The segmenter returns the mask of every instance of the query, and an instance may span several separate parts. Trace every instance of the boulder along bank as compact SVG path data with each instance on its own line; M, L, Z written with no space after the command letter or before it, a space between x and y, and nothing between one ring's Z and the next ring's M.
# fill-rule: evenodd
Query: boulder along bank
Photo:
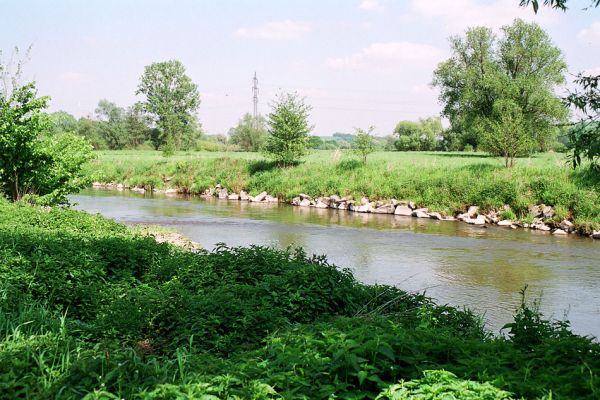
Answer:
M482 210L476 205L469 206L466 210L459 210L453 215L432 211L425 207L420 207L412 201L391 199L386 201L372 201L365 197L356 200L349 196L341 197L337 195L314 197L301 193L289 202L292 206L303 207L311 207L323 209L333 209L351 212L395 215L418 218L425 218L443 221L458 221L473 225L495 225L512 229L520 228L537 230L560 236L576 233L582 236L588 236L594 239L600 239L600 231L594 231L587 234L578 228L574 222L568 218L556 221L554 207L542 204L529 206L531 219L526 222L522 220L501 218L505 213L511 210L506 204L503 208L496 210ZM254 197L242 190L238 192L230 191L219 184L214 187L205 189L199 196L204 197L216 197L221 200L254 202L263 203L276 203L285 202L263 191ZM138 187L132 187L119 183L110 183L94 182L92 186L96 188L112 189L119 191L128 190L139 193L149 192L169 195L190 194L173 188L148 190Z

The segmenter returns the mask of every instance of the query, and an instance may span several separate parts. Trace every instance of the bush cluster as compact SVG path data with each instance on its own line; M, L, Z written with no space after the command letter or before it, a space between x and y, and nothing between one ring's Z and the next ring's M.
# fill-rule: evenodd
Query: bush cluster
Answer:
M409 398L417 394L440 400L449 393L475 398L479 394L494 398L596 398L600 390L600 345L593 339L572 335L566 323L556 324L543 320L536 310L523 305L504 337L493 337L484 330L479 318L470 312L436 304L423 295L406 293L394 287L365 285L356 281L350 272L329 264L325 257L308 256L301 250L281 251L263 247L231 248L221 245L213 251L190 252L162 243L101 217L65 209L44 209L0 201L0 398L121 399L288 399L325 398L366 399Z

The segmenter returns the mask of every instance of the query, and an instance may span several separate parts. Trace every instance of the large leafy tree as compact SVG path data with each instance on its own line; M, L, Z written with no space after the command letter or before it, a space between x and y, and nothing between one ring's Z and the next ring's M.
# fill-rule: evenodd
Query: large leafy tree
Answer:
M268 116L268 129L269 135L264 149L266 153L276 160L282 166L288 166L307 153L307 146L309 138L309 134L312 128L308 120L311 107L305 103L305 100L294 93L280 93L276 99L271 112Z
M565 81L564 76L566 66L561 52L551 41L547 34L536 24L531 24L516 19L513 24L503 27L501 37L496 37L489 28L479 27L468 29L464 37L451 37L452 57L439 65L434 74L433 83L441 89L440 100L444 104L443 115L450 120L453 130L466 136L474 147L481 146L494 155L504 156L507 149L500 151L496 145L489 142L489 128L503 122L497 110L504 107L518 107L520 115L519 120L525 135L517 135L523 139L518 155L539 149L543 150L556 132L555 125L565 119L568 113L561 101L554 93L554 89ZM502 106L496 106L496 102L502 102Z
M195 115L200 103L197 86L186 73L181 61L171 60L163 62L159 62L146 66L136 93L144 96L143 108L151 116L159 131L159 136L157 140L159 146L163 146L170 151L181 148L185 144L189 142L188 137L198 133Z
M569 139L573 147L572 160L574 168L582 164L582 158L590 161L593 169L600 170L600 75L587 75L580 73L574 83L580 87L569 94L564 100L566 104L579 111L582 115L581 119L569 132ZM567 0L544 0L543 5L566 11L567 7ZM535 12L537 12L540 4L537 0L521 0L519 5L524 6L532 5ZM600 6L600 0L592 0L586 9L595 8Z
M263 147L266 141L267 136L266 121L264 117L258 116L256 119L247 112L239 121L236 127L232 128L229 133L230 143L240 146L241 150L255 152L260 151Z

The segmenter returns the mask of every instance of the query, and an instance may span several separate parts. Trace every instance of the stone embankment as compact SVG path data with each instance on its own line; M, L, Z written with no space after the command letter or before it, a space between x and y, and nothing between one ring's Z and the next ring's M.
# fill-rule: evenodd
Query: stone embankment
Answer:
M418 207L414 202L392 199L388 201L371 201L365 197L358 201L348 197L341 197L336 195L313 198L305 194L300 194L291 201L291 205L301 207L312 207L322 209L334 209L360 213L385 214L443 221L460 221L468 224L481 226L492 225L514 229L523 228L543 231L559 236L566 235L577 232L575 224L567 218L556 222L555 211L551 206L543 205L536 205L529 208L530 221L528 222L501 218L510 210L510 206L505 206L500 210L494 210L483 212L476 206L470 206L467 211L450 216L437 212L430 212L426 207ZM279 199L264 191L255 196L251 196L243 190L238 193L230 192L220 185L205 190L199 196L206 197L216 197L222 200L243 201L262 203L278 203ZM121 190L129 190L140 193L145 193L147 189L136 187L130 188L122 184L112 184L93 182L94 187ZM154 188L151 192L172 195L181 194L177 190L172 188L164 190ZM590 237L600 240L600 231L593 231Z

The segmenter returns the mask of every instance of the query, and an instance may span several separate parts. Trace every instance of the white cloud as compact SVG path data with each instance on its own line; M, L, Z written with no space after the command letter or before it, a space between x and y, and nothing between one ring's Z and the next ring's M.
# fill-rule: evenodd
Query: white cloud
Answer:
M359 6L361 9L369 11L378 10L382 8L382 6L379 1L380 0L362 0Z
M275 40L287 40L296 39L304 35L310 31L310 26L306 22L287 20L283 20L281 21L272 21L256 27L250 28L241 28L235 31L234 35L238 37L245 38Z
M438 48L430 45L410 42L387 42L383 43L374 43L356 53L350 55L345 57L331 58L327 60L327 65L331 67L340 69L349 68L372 67L378 70L397 70L406 65L413 67L433 67L444 58L444 52Z
M480 0L412 0L412 10L420 17L441 19L446 30L453 33L460 33L470 26L486 26L497 29L504 25L510 24L516 17L528 21L533 21L545 26L555 24L561 14L551 10L541 9L536 15L529 9L519 7L517 2L513 0L494 0L484 2Z
M592 23L590 27L582 30L578 33L577 38L582 41L588 43L595 44L600 43L600 20Z

